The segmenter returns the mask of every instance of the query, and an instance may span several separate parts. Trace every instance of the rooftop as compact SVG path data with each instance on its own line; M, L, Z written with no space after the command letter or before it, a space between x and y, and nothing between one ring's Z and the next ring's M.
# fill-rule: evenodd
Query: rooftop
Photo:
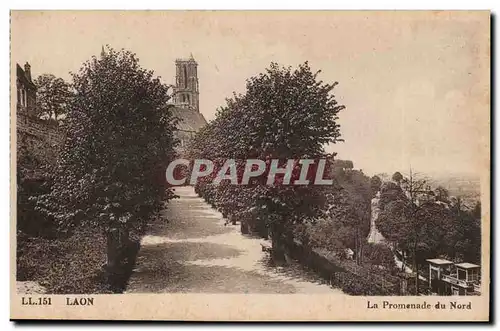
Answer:
M459 267L465 269L480 268L480 266L475 264L465 262L465 263L456 264L456 267Z
M436 258L437 259L427 259L428 262L431 263L439 265L445 265L452 264L454 263L448 260Z
M178 129L182 131L195 132L199 131L200 128L207 124L207 122L202 114L196 111L191 109L185 108L172 107L171 110L173 115L179 118L180 120L177 126Z

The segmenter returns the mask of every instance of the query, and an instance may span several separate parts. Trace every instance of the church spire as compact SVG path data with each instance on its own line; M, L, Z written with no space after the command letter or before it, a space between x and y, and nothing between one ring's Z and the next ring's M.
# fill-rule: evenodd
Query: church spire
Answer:
M101 57L104 57L106 55L105 52L104 47L102 44L101 51Z

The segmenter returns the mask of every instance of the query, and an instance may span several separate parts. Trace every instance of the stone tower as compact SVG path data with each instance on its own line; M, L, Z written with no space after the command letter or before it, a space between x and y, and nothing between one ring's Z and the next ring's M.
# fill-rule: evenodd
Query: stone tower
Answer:
M174 104L179 107L192 109L199 113L199 89L197 71L197 64L191 53L190 59L178 59L175 61L176 65L176 83L173 90L174 94Z

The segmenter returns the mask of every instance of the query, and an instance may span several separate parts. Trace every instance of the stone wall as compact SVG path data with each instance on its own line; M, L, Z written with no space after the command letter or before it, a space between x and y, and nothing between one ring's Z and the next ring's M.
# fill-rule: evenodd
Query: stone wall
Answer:
M59 149L63 142L64 134L56 122L45 121L35 117L29 116L22 111L18 111L17 116L17 157L18 165L24 168L31 173L35 177L39 177L41 168L46 165L55 164Z
M61 144L63 137L61 130L56 122L51 122L47 121L34 117L26 115L21 112L17 112L17 131L18 135L27 136L33 139L44 140L52 146L56 146Z

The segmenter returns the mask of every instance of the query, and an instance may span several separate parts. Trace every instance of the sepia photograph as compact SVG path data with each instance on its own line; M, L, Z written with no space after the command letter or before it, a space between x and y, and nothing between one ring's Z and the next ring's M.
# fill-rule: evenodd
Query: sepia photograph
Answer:
M485 321L489 319L490 251L490 13L486 11L15 11L11 11L11 315L12 319L213 320L354 320L456 320Z

